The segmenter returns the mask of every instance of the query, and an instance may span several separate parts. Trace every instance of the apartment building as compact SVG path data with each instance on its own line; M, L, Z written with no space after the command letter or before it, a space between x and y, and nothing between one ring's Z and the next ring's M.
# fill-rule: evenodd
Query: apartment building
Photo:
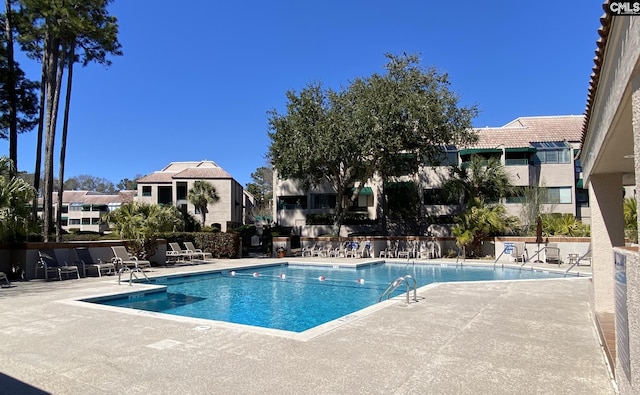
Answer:
M74 191L64 191L62 196L63 200L61 218L61 225L64 230L70 232L88 232L103 233L109 230L108 224L101 222L101 217L109 212L118 208L124 203L131 202L134 200L135 191L121 191L117 194L109 194L92 191ZM57 192L53 192L54 212L57 216Z
M501 127L477 128L478 142L471 146L444 146L442 160L438 163L422 163L417 173L409 172L385 184L388 205L393 205L393 199L404 199L409 194L416 194L420 206L412 221L402 218L390 218L388 225L389 229L405 234L431 234L445 235L455 213L459 211L460 205L445 194L442 187L447 178L452 165L465 166L474 154L486 158L497 158L502 163L514 186L521 190L531 187L544 188L547 201L541 207L543 212L569 213L590 224L589 200L587 191L583 189L580 161L576 157L579 152L584 116L559 116L520 117ZM295 180L281 180L274 174L274 217L279 224L293 227L304 235L309 217L333 213L336 206L336 193L329 185L305 191ZM379 179L368 180L361 190L356 204L349 210L375 220L381 211L378 197L381 192L381 183ZM523 193L516 193L503 200L509 214L522 217Z
M199 209L189 202L187 198L188 191L192 188L195 181L202 181L210 183L215 189L219 198L217 202L209 204L206 216L206 226L213 226L218 228L222 231L242 225L247 204L251 202L244 193L243 187L226 171L212 161L205 161L194 162L172 162L164 168L141 178L137 180L137 195L135 200L152 204L170 204L193 215L200 221L201 216Z

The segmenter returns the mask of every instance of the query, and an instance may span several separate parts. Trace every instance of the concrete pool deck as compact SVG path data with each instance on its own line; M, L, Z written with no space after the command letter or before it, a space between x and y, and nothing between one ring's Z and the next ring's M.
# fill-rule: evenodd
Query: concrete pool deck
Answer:
M402 298L394 299L388 306L338 326L327 332L303 341L237 325L164 319L150 313L127 314L112 310L88 307L70 300L134 289L143 285L117 285L117 278L109 277L45 282L41 280L13 283L13 287L0 289L0 394L140 394L198 394L219 393L240 394L338 394L342 393L431 394L616 394L594 326L589 303L590 278L497 282L451 283L428 286L419 293L421 301L407 305ZM281 261L273 259L215 260L207 265L154 268L150 275L234 268ZM329 262L326 258L285 258L291 262ZM366 260L342 258L339 263L360 263ZM590 268L582 266L575 269L588 273ZM540 264L545 268L559 268L555 265Z

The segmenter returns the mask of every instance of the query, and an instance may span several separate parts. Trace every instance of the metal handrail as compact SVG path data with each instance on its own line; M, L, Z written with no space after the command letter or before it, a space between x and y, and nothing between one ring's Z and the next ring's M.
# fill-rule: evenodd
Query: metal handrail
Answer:
M574 267L579 264L579 262L585 258L585 257L591 253L591 249L590 248L587 252L578 258L576 260L565 272L565 277L566 277L570 270Z
M390 296L398 287L404 283L406 287L406 301L408 305L410 302L410 287L409 280L413 280L414 297L414 301L417 301L417 283L415 279L411 275L407 274L407 275L397 278L390 283L385 290L378 299L378 302L380 302L386 297L387 301Z
M139 277L134 273L138 272L142 273L147 282L151 282L150 281L145 272L136 265L133 269L125 265L124 264L120 258L116 258L116 263L119 263L121 265L119 270L118 271L118 285L122 284L121 283L121 276L123 272L127 271L131 272L130 273L129 285L132 286L132 281L134 276L138 281Z

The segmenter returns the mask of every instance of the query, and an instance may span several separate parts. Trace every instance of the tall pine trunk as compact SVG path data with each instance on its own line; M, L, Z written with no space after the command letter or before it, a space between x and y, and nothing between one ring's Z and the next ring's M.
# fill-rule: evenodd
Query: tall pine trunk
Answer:
M8 76L7 77L7 87L9 103L9 157L13 162L13 167L9 168L10 177L15 176L18 168L17 145L17 110L16 77L14 61L13 32L12 19L11 0L5 0L5 6L6 10L5 21L6 47Z
M38 199L40 191L41 166L42 158L43 135L45 118L45 107L46 81L47 75L46 71L47 57L47 52L43 50L41 79L40 90L39 117L37 135L36 150L34 176L34 185L35 192L32 209L32 217L35 224L38 220ZM45 37L45 43L47 40Z
M68 132L68 125L70 105L73 73L73 67L75 56L75 42L72 41L68 57L68 70L65 103L63 118L63 123L60 153L58 198L56 216L56 241L60 243L61 239L62 214L63 200L64 177L66 150L66 144Z
M46 108L47 112L46 131L45 139L44 192L43 232L45 241L49 241L49 236L51 233L51 226L53 223L53 197L54 181L53 174L55 137L57 120L57 115L62 74L61 65L59 64L60 56L59 40L55 39L50 39L45 49L49 54L47 61L47 101Z

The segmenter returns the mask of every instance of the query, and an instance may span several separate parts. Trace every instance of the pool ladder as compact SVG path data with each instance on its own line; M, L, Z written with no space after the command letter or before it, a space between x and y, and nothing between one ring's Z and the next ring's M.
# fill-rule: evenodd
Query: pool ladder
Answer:
M417 302L417 283L413 276L407 274L407 275L399 277L392 281L387 287L383 293L379 296L378 303L384 299L389 299L392 293L404 283L406 287L406 301L408 305L410 302L410 290L411 286L409 282L411 281L413 286L414 295L413 300Z
M137 281L139 279L137 275L134 273L138 272L142 273L145 279L149 282L149 278L147 277L146 273L136 265L134 268L130 268L125 265L124 265L119 269L118 274L118 285L120 285L121 281L121 276L124 271L129 271L130 273L129 285L131 286L133 277L135 277Z

